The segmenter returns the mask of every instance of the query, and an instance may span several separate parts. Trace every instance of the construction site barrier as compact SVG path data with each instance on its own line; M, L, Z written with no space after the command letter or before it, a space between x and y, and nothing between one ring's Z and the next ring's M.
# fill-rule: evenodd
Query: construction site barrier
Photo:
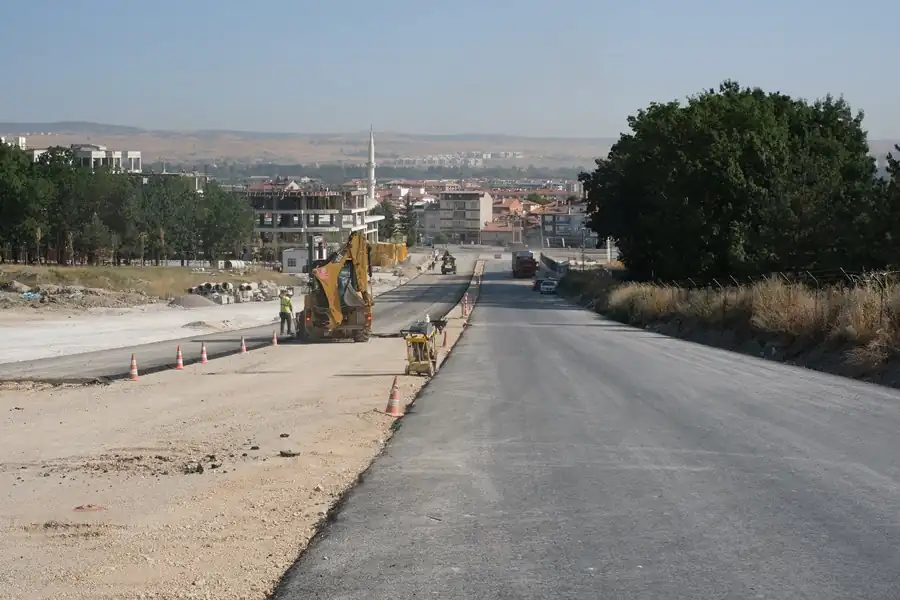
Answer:
M373 266L391 267L403 262L408 258L408 250L405 243L399 243L381 242L374 245L371 259Z

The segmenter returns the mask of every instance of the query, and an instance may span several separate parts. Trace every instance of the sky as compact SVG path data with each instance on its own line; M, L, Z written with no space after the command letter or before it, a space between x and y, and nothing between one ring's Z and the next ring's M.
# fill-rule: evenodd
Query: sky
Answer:
M875 0L855 5L835 0L610 0L457 0L450 2L331 0L190 0L46 2L7 1L0 3L0 82L0 122L90 121L157 129L232 129L256 131L325 133L368 130L416 133L491 133L545 137L615 137L627 128L626 117L652 101L683 99L728 79L809 99L842 94L854 108L864 110L871 139L900 138L900 77L893 76L900 2Z

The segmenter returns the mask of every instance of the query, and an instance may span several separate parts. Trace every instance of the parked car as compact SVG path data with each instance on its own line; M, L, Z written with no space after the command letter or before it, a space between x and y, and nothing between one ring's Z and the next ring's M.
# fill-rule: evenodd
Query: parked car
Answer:
M543 281L540 285L540 294L555 294L557 290L558 282L554 280L549 279Z

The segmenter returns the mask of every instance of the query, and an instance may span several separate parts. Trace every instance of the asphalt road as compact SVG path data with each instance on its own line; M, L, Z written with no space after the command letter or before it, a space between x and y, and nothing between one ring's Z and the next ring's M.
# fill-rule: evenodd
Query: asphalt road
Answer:
M515 282L494 263L487 272L471 326L387 447L311 547L285 577L275 596L276 600L549 599L675 599L897 600L900 588L900 392L679 341L612 323L553 298L529 291L528 282Z
M185 365L199 360L201 343L206 342L208 359L238 353L242 335L249 350L270 345L273 333L280 326L276 321L269 325L127 347L0 365L0 380L28 380L32 381L75 382L123 378L128 376L131 354L135 353L139 373L144 374L175 366L176 347L181 344ZM396 332L418 318L423 318L426 312L432 318L438 318L450 310L459 300L470 282L477 254L467 253L458 257L458 275L423 274L404 285L380 294L373 309L373 333L382 335ZM285 338L278 343L297 343L291 338ZM278 306L273 304L273 319Z

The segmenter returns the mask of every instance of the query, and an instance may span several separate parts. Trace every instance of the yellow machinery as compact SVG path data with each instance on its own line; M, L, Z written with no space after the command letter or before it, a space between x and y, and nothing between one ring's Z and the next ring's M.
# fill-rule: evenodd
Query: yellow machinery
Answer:
M446 325L446 321L423 321L412 324L409 329L401 331L406 343L408 365L404 368L406 376L411 374L432 376L436 373L438 366L438 336Z
M309 290L304 297L304 309L296 314L296 336L307 341L320 341L324 339L352 339L357 342L367 342L371 334L373 298L370 288L371 266L371 248L361 232L352 232L347 242L342 248L325 259L313 263L309 281Z

